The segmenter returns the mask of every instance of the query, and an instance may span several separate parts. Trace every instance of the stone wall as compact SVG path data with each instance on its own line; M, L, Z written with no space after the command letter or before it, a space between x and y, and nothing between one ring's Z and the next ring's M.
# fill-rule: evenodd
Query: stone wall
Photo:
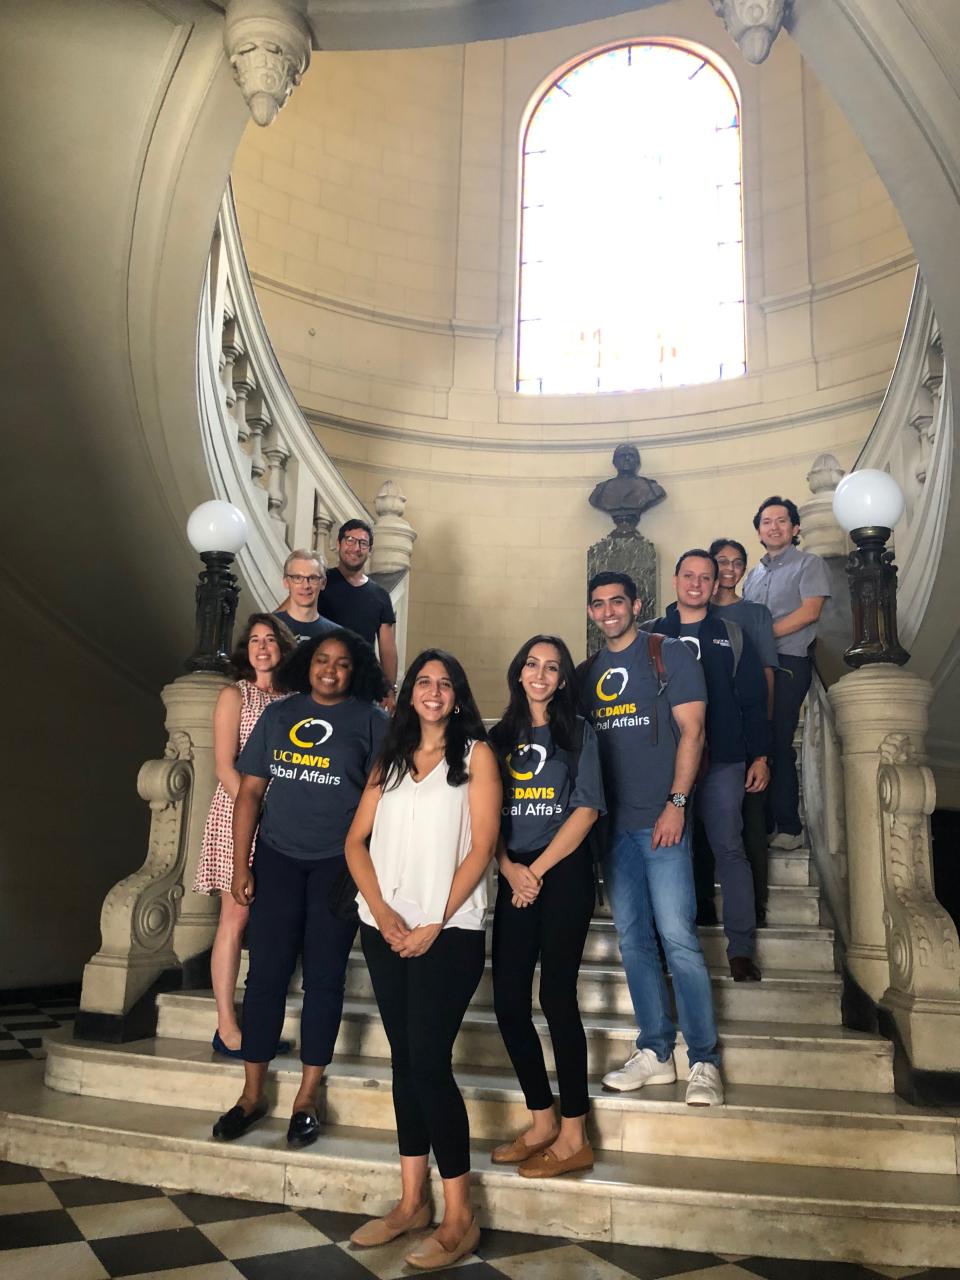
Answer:
M248 128L233 168L240 222L263 313L287 375L324 444L367 502L387 473L401 478L419 536L412 575L409 652L428 642L446 644L464 659L486 712L503 702L503 671L516 646L536 630L555 630L582 644L585 550L610 527L585 501L595 479L608 475L612 446L627 437L641 444L643 470L663 483L670 497L643 519L642 530L658 547L663 598L676 552L724 533L756 547L749 517L760 499L777 489L804 497L804 477L815 454L830 450L848 467L870 428L895 358L913 276L911 249L894 209L849 125L784 35L762 67L747 66L701 0L679 0L623 17L521 38L454 48L374 54L318 54L302 86L270 130ZM519 148L526 112L559 66L609 42L648 35L692 42L729 66L742 96L748 377L720 384L605 396L521 397L514 393Z

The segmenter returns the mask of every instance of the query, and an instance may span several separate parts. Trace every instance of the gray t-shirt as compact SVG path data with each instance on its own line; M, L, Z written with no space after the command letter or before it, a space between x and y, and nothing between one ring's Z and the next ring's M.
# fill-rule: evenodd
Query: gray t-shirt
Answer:
M308 694L299 694L268 706L259 718L237 760L237 772L270 779L258 832L269 846L290 857L312 861L344 855L344 841L371 768L387 729L388 717L379 707L351 698L332 706L321 705Z
M555 746L549 725L532 728L527 742L515 746L505 760L507 780L502 811L501 829L506 846L511 855L520 855L513 860L525 861L525 855L540 851L548 845L574 809L582 807L606 812L597 738L590 724L578 721L578 733L582 727L583 739L576 770L576 778L572 788L570 768L576 753L565 751Z
M672 707L692 702L706 702L706 688L701 666L683 641L665 637L661 643L666 685L659 697L656 675L650 658L647 635L641 632L627 649L616 653L602 648L586 672L582 707L597 729L605 794L614 832L652 829L670 796L679 731L672 715Z
M740 625L753 643L763 667L778 668L776 639L772 627L772 617L769 608L765 605L750 601L740 599L727 605L710 604L710 608L723 620L733 621Z
M764 555L759 563L748 573L742 588L744 599L766 605L775 621L799 609L804 600L814 597L829 597L831 593L828 573L825 564L819 556L791 546L775 557ZM810 646L816 638L817 625L813 622L790 635L776 637L778 654L805 658Z

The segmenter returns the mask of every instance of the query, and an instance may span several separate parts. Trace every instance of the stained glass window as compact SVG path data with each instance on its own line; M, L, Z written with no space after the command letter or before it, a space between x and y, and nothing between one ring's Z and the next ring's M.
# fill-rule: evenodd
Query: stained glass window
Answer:
M696 52L666 43L632 43L594 54L563 74L542 97L527 126L523 151L517 390L535 394L592 393L670 387L736 377L745 374L744 290L739 103L727 78Z

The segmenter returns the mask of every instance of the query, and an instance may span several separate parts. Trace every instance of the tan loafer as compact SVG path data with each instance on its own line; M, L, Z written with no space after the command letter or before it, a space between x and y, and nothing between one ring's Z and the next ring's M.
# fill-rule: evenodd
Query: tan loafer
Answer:
M591 1146L588 1142L576 1152L564 1159L558 1159L550 1150L544 1150L520 1164L517 1171L520 1176L528 1178L547 1178L592 1168L594 1163L594 1154Z
M491 1153L491 1161L495 1164L519 1164L549 1147L556 1139L559 1134L555 1134L548 1139L542 1142L531 1144L524 1143L524 1134L520 1134L510 1141L495 1148Z
M449 1250L432 1234L417 1249L403 1258L406 1264L421 1270L434 1270L451 1266L461 1258L472 1252L478 1245L480 1238L480 1230L475 1217L454 1250Z
M430 1202L421 1206L405 1225L397 1228L388 1225L385 1218L373 1219L360 1226L350 1237L351 1243L362 1248L381 1246L388 1243L409 1231L418 1230L430 1225L432 1215Z

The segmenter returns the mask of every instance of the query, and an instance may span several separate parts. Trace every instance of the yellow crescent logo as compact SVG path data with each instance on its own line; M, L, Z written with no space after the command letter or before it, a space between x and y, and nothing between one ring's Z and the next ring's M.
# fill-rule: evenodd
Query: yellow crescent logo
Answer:
M513 753L508 755L505 762L509 773L516 781L530 781L541 771L546 760L547 753L545 747L535 744L517 744L516 753L531 751L536 752L539 758L536 766L531 772L520 773L514 770L511 764Z
M626 668L620 667L606 669L599 678L596 688L597 697L604 702L612 702L621 697L628 683L628 672ZM612 693L605 693L603 689L604 683L608 678L619 674L622 678L618 689Z
M321 745L331 737L333 730L331 725L325 720L313 718L306 718L296 723L289 731L289 739L297 747L310 749ZM320 726L323 734L310 742L298 736L300 730L307 729L313 726Z

